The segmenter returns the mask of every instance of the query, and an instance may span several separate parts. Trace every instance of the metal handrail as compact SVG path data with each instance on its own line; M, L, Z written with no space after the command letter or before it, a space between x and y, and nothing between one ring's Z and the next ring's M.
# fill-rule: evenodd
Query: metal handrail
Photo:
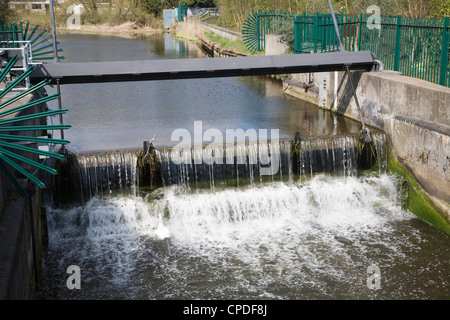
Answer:
M32 46L31 41L16 41L13 43L19 44L19 47L3 47L3 44L7 41L0 41L0 51L10 52L8 55L9 61L16 55L11 53L18 52L17 56L21 56L21 59L16 59L22 61L21 65L16 62L9 70L10 74L10 78L12 78L11 72L18 72L23 75L30 67L31 65L36 64L33 61ZM28 75L24 81L20 81L25 84L22 86L14 86L11 91L21 91L30 89L30 79ZM0 93L7 89L7 85L4 89L0 89Z

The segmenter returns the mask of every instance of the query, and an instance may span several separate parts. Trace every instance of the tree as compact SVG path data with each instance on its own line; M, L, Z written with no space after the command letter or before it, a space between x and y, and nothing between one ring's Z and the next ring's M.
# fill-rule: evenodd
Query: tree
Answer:
M9 5L10 0L0 0L0 24L6 23L7 22L11 20L11 17L13 13Z
M216 0L180 0L179 3L181 5L186 5L189 7L190 7L211 8L216 7Z
M347 14L353 14L366 13L367 8L372 5L376 5L380 7L382 16L392 16L399 15L411 17L442 17L449 16L450 12L450 0L334 0L335 5L335 9L338 8L343 10L336 10L341 11Z
M139 2L141 7L143 7L147 12L148 13L152 14L155 16L159 16L165 8L166 9L170 9L178 6L179 1L177 0L140 0Z
M358 15L361 13L366 14L368 6L375 5L380 6L381 14L385 16L392 16L399 15L415 17L444 17L450 15L450 0L332 0L332 2L335 12L342 12L348 15ZM328 0L216 0L216 4L220 11L221 15L221 21L225 21L230 25L236 24L237 25L252 12L259 10L278 10L296 13L317 13L315 12L329 13L329 7ZM244 18L240 16L245 14Z

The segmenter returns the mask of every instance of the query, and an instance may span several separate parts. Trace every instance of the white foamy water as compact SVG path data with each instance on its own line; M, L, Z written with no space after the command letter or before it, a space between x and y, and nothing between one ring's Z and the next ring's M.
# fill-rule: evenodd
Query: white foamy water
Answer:
M47 298L146 299L188 298L193 299L314 299L345 298L349 299L419 297L446 294L445 262L448 262L448 251L434 253L433 268L425 261L423 252L416 254L430 242L428 234L410 226L416 219L398 206L395 180L387 175L367 178L345 177L335 178L320 175L302 184L272 183L249 188L229 189L213 192L187 192L174 186L164 189L161 199L151 201L135 197L92 200L86 205L65 211L49 209L48 214L50 238L50 246L45 265L47 269ZM78 265L82 273L82 289L77 292L67 290L65 268L70 265ZM377 292L369 290L366 285L367 269L373 263L382 269L383 288ZM407 267L401 267L401 273L395 270L404 263ZM435 289L429 289L429 282L434 283ZM418 269L423 279L416 276ZM410 289L398 291L399 287Z

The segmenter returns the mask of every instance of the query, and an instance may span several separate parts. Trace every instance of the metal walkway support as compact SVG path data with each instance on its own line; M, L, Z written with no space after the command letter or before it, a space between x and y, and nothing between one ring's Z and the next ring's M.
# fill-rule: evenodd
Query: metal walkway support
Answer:
M124 81L139 81L223 77L299 73L354 70L371 71L376 63L370 51L354 52L335 52L311 54L233 57L213 58L176 59L133 61L98 62L72 63L59 63L39 64L30 76L30 82L37 83L45 79L51 79L52 84L60 83L61 84L94 83Z

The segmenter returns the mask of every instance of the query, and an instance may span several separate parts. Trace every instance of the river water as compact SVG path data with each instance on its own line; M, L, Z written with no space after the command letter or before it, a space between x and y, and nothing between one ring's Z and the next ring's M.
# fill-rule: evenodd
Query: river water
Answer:
M49 245L44 254L44 279L40 294L41 299L352 299L449 299L448 281L450 253L448 236L401 209L398 179L382 171L363 175L347 167L346 171L317 173L299 181L288 171L289 178L214 189L168 184L149 195L134 188L125 194L94 196L84 203L63 207L47 206ZM358 124L283 95L280 82L266 78L229 78L62 86L63 102L69 110L63 121L73 126L66 134L72 153L137 148L156 134L155 146L172 145L171 134L177 128L192 130L194 121L202 121L204 129L279 129L282 136L292 136L298 130L305 136L329 138L351 135L359 130ZM64 35L59 37L67 62L80 61L163 59L182 57L196 58L204 55L195 45L174 39L169 34L132 38L92 35ZM74 265L81 269L81 289L69 289L67 268Z
M156 135L153 145L158 146L174 145L171 139L172 132L177 129L186 129L193 132L194 121L202 121L203 131L212 128L220 130L224 133L226 129L279 129L281 136L286 135L293 136L298 129L304 135L324 135L341 134L359 131L359 126L356 122L340 117L333 117L329 112L318 112L318 108L283 95L280 82L252 77L226 78L107 83L91 85L65 85L61 87L63 108L71 110L64 116L64 123L72 125L72 129L65 131L65 138L72 141L68 148L74 152L84 152L133 148L141 148L143 140L150 140ZM62 35L58 37L63 50L64 62L108 61L153 59L194 58L206 56L198 46L191 43L174 40L170 34L132 38L92 35Z

